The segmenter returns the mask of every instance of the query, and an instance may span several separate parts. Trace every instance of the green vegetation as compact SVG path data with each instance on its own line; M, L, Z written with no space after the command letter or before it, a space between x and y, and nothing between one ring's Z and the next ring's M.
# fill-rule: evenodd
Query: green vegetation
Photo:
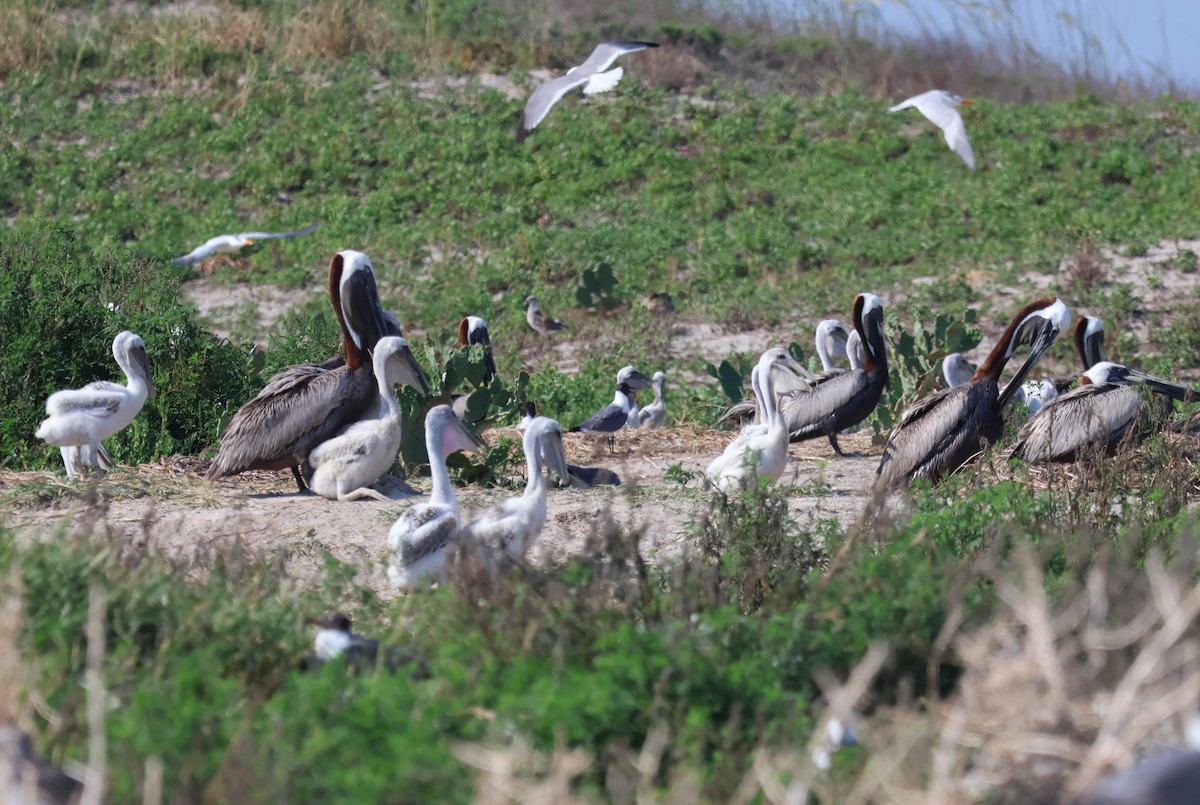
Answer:
M109 351L114 334L128 328L145 337L159 393L109 447L122 465L209 451L230 415L282 366L330 357L340 336L324 296L285 314L264 347L212 335L185 298L186 280L322 289L331 253L353 247L372 256L386 307L396 312L442 398L473 389L470 418L512 424L528 399L569 427L607 402L618 366L657 370L682 324L796 328L791 353L803 361L814 319L848 309L861 289L885 298L893 383L872 424L881 434L903 408L928 391L943 354L975 346L1018 305L995 289L1040 287L1115 323L1109 350L1151 367L1192 367L1200 340L1195 298L1141 342L1125 325L1139 317L1144 288L1106 264L1104 249L1141 254L1165 239L1200 236L1200 104L1163 98L1122 105L1084 92L1041 106L982 100L965 115L980 167L967 172L926 120L886 113L883 46L827 33L770 36L683 10L630 31L597 9L568 31L521 3L225 2L186 8L146 1L130 14L84 3L20 1L0 10L0 210L0 468L53 466L55 452L32 437L50 391L118 375ZM144 540L104 527L106 488L26 483L39 504L86 494L78 528L30 537L0 521L0 601L20 611L16 625L0 619L0 659L21 657L21 675L0 679L0 718L38 693L37 744L57 762L84 760L90 731L85 715L88 598L102 590L107 768L114 803L143 798L148 759L163 762L166 802L468 802L488 781L474 752L500 752L503 779L519 788L556 776L585 800L770 801L780 786L810 784L817 802L842 802L869 762L894 769L888 791L933 791L927 748L943 743L960 780L985 750L1045 733L1078 765L1099 733L1095 706L1146 649L1160 652L1161 669L1185 668L1200 648L1195 618L1180 630L1158 628L1194 596L1197 474L1193 443L1172 434L1082 469L1008 467L999 451L935 489L917 488L903 509L868 507L855 526L789 512L788 489L712 500L681 557L648 557L638 550L639 522L599 529L584 555L491 579L469 572L432 592L386 601L335 558L305 586L239 543L203 545L187 560L158 553L147 514ZM623 62L630 76L612 95L566 99L522 146L513 141L516 119L535 67L573 65L600 35L661 39L665 47ZM311 638L301 621L333 606L352 612L357 627L420 658L401 669L299 668ZM834 692L884 644L888 658L858 681L879 736L816 779L805 751ZM713 381L670 385L672 418L705 424L741 390L752 355L695 353L660 368ZM317 220L318 232L183 269L170 261L216 233L301 227ZM523 322L527 293L568 321L578 360L569 376ZM500 484L520 462L520 445L503 438L481 460L451 459L460 481ZM501 378L482 389L481 351L452 347L454 324L466 313L488 318ZM1034 782L985 758L1006 790L1061 798L1066 770ZM425 402L406 389L403 461L413 470L426 460L417 420ZM677 463L664 471L672 492L699 501L700 474ZM1146 681L1145 695L1191 690L1169 670ZM774 70L751 91L732 63ZM1168 269L1194 275L1197 254L1183 249ZM802 491L822 498L832 489L819 474ZM651 294L669 294L673 314L643 303ZM1047 363L1074 366L1063 343ZM154 495L136 482L115 494Z

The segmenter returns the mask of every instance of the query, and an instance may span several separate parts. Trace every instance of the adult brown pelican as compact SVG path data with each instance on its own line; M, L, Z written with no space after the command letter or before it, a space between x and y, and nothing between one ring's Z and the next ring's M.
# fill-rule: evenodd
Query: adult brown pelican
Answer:
M1028 304L1018 312L986 359L968 383L940 391L914 404L893 431L885 448L877 473L875 490L882 491L906 484L915 478L927 478L935 482L967 463L1002 435L1004 407L1037 361L1069 322L1069 313L1065 303L1054 297L1047 297ZM1030 342L1030 353L1002 392L997 381L1017 345Z
M34 436L61 448L68 477L73 478L83 474L85 462L102 478L112 459L103 448L102 441L129 425L155 390L143 338L129 331L122 331L115 338L112 345L113 357L126 375L127 386L105 381L96 381L78 389L56 391L45 401L47 417L40 425Z
M291 469L301 492L306 488L298 468L315 447L335 435L345 426L379 410L379 398L370 358L377 341L393 328L384 319L370 259L359 251L347 250L334 255L329 268L329 294L342 334L345 364L333 358L319 365L307 364L289 367L271 378L261 392L238 410L222 437L219 452L205 477L212 480L254 469L270 470ZM418 380L427 394L428 381L422 372Z
M1052 462L1074 462L1080 455L1099 451L1112 452L1146 416L1146 408L1139 391L1130 384L1143 384L1175 401L1195 398L1188 388L1115 363L1101 361L1083 373L1079 386L1047 404L1022 427L1011 455L1033 463Z
M860 422L873 412L885 387L889 384L885 342L883 332L883 302L877 295L863 292L855 298L853 311L854 327L865 347L862 367L830 376L814 386L811 391L798 391L787 396L780 403L780 409L790 435L790 441L795 442L826 436L838 455L844 455L836 441L839 432Z
M1092 316L1082 316L1077 319L1074 329L1074 339L1077 351L1081 361L1084 372L1095 365L1105 361L1104 352L1104 346L1105 334L1102 320Z
M496 375L497 371L491 347L487 321L480 317L471 315L463 318L460 322L458 330L459 348L467 349L476 344L483 348L484 373L482 379L482 384L487 386ZM464 420L472 396L465 393L451 393L451 405L455 415Z

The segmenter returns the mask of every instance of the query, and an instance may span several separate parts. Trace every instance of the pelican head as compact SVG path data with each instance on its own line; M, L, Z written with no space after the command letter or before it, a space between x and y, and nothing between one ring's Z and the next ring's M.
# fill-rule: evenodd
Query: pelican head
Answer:
M818 353L822 361L822 368L827 371L833 367L832 359L836 357L847 357L847 344L849 337L849 333L844 325L836 319L825 319L817 324L815 341Z
M645 389L650 386L650 380L631 365L627 365L618 371L617 376L617 380L618 386L627 385L631 390L636 391Z
M1156 392L1163 394L1177 401L1185 401L1193 399L1194 395L1189 388L1123 365L1110 362L1100 362L1084 372L1080 379L1081 385L1102 383L1123 384L1141 383L1148 386Z
M887 377L886 347L883 329L884 323L883 300L875 294L863 292L857 295L854 302L853 312L854 324L865 347L865 357L864 368L869 372L877 367L881 368ZM890 387L890 378L884 382Z
M456 451L482 453L485 445L479 438L470 432L465 424L455 415L451 406L439 405L429 410L426 416L426 428L439 435L443 455L447 456Z
M1015 373L1014 377L1000 394L999 402L1002 407L1023 383L1025 378L1062 330L1066 329L1070 323L1069 311L1065 303L1055 297L1048 297L1030 304L1022 311L1023 315L1006 333L1009 342L1004 345L1003 360L1010 358L1018 345L1028 342L1030 346L1030 353ZM988 373L982 365L976 374L976 378ZM994 367L997 375L1002 363Z
M1076 348L1085 371L1095 365L1104 361L1104 351L1103 347L1105 336L1103 323L1101 319L1091 316L1082 316L1076 321L1074 336Z
M975 368L970 364L962 353L955 352L945 356L942 365L944 379L948 387L953 387L961 385L969 381L975 372Z
M782 373L800 378L804 378L805 370L791 355L787 350L779 347L769 349L762 354L756 366L758 370L760 380L775 372Z
M146 383L149 397L154 397L155 389L150 365L147 355L144 340L136 334L130 331L122 331L115 337L112 347L112 352L115 360L125 373L131 378L140 376Z
M430 391L428 379L404 338L396 336L387 336L380 339L376 345L373 359L376 366L382 365L389 385L400 383L413 387L426 396Z
M331 263L331 296L335 286L341 314L346 331L358 349L368 352L372 352L377 341L389 332L382 308L371 261L367 255L353 250L345 250L336 254Z
M348 616L341 612L337 611L330 611L317 618L309 617L305 618L305 623L309 625L314 625L324 629L328 629L345 632L350 632L352 624Z
M467 316L460 321L458 334L459 346L464 348L478 343L484 350L484 363L485 373L482 382L487 383L498 374L490 346L490 340L487 321L477 316Z

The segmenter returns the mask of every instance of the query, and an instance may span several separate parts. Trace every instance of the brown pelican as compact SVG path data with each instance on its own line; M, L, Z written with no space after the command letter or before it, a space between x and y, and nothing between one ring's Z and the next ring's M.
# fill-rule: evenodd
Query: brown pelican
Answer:
M337 434L343 427L378 409L379 397L369 358L378 340L390 330L381 308L370 259L360 252L348 250L337 253L331 261L329 278L330 298L343 335L344 364L335 358L318 365L308 364L289 367L271 378L263 390L236 413L221 439L220 449L206 476L212 480L254 469L267 470L291 469L301 492L306 488L298 468L316 446ZM423 392L427 393L429 383L422 373L420 378Z
M776 364L787 371L801 372L799 364L783 348L774 348L764 352L752 373L752 386L763 413L763 423L745 427L721 455L712 461L705 471L706 478L724 493L731 494L741 489L752 488L760 478L766 478L773 482L782 475L787 459L788 434L786 425L776 403L772 369Z
M490 343L487 321L477 316L467 316L460 321L458 334L460 348L468 348L474 345L479 345L483 348L484 366L485 370L482 382L485 386L496 376L497 372Z
M393 388L397 382L419 388L424 374L404 339L396 336L385 336L374 346L373 367L381 403L379 414L367 416L349 425L332 438L321 443L310 452L302 468L303 476L311 491L326 498L347 501L368 497L385 501L393 499L370 487L382 477L395 460L401 444L401 410Z
M525 429L522 442L527 465L527 483L523 496L508 499L476 516L472 522L462 528L460 538L465 546L481 546L504 553L510 559L519 561L523 558L543 528L546 518L547 483L543 473L543 456L564 456L561 444L561 431L558 421L541 416L531 419ZM566 472L565 467L551 467L561 478Z
M1027 415L1032 416L1044 405L1058 396L1057 380L1029 380L1020 385L1012 395L1013 401L1027 408ZM960 353L952 353L943 360L943 375L949 388L969 383L977 369Z
M617 58L624 54L658 47L656 42L607 42L597 45L585 62L572 68L563 76L547 81L536 88L529 98L522 112L516 134L516 142L521 143L545 117L553 106L571 89L583 85L583 93L587 95L609 91L615 87L623 74L623 68L608 69Z
M970 105L973 101L939 89L929 91L910 98L890 108L888 112L895 112L914 107L943 131L944 137L951 150L957 154L970 169L975 170L975 160L964 123L956 107L961 104Z
M1084 372L1099 363L1104 362L1104 344L1105 336L1103 323L1101 319L1091 316L1080 316L1076 322L1074 332L1075 344Z
M62 448L68 477L75 477L82 474L85 459L98 476L103 476L106 468L101 461L111 467L111 459L101 445L102 441L129 425L155 390L143 339L132 332L123 331L115 337L112 346L113 357L126 375L127 385L123 386L109 381L97 381L77 390L62 390L50 395L46 402L47 417L35 432L36 437Z
M780 408L793 442L826 436L838 455L843 455L836 438L839 432L860 422L872 413L877 405L883 390L889 383L883 328L883 304L879 296L864 292L856 297L853 310L855 328L865 346L864 361L862 368L836 374L819 383L809 392L795 392L781 401Z
M1031 302L1017 314L969 383L940 391L919 401L911 407L891 434L878 467L875 488L880 492L907 483L915 478L927 478L935 482L967 463L1003 434L1003 408L1037 361L1069 321L1069 313L1065 304L1054 296ZM1030 353L1002 392L997 380L1017 345L1030 341Z
M449 476L446 460L449 455L458 450L479 452L480 444L455 415L449 406L440 405L433 408L425 415L425 435L432 485L429 501L415 504L403 512L389 530L388 545L391 551L387 571L391 584L402 589L412 589L423 583L444 578L446 554L454 549L460 524L460 515L453 484Z
M664 394L665 374L657 370L650 381L654 391L654 401L640 411L639 420L639 426L645 425L650 429L655 429L659 427L665 422L666 410Z
M1141 383L1174 400L1186 400L1193 394L1186 387L1110 362L1100 362L1083 373L1079 387L1065 393L1045 406L1022 427L1011 455L1033 463L1052 462L1072 462L1085 452L1101 450L1112 452L1144 416L1145 406L1139 392L1129 384Z
M538 305L537 296L530 295L525 300L527 307L526 321L532 329L544 335L548 335L552 332L564 329L566 325L562 322L554 319L542 311Z
M266 232L249 232L234 235L230 234L222 235L211 238L188 254L172 260L175 265L188 265L204 259L217 252L235 252L260 240L298 237L312 233L318 228L317 223L303 229L293 231L276 233Z

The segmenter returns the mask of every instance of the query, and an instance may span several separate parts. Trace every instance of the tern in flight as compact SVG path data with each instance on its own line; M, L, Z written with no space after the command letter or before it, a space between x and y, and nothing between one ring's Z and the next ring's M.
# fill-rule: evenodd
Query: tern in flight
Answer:
M310 234L316 230L319 224L315 223L303 229L280 233L262 232L252 232L222 235L211 238L191 252L172 261L176 265L190 265L206 258L217 252L235 252L260 240L287 238L292 238Z
M960 157L970 169L975 170L975 160L964 123L956 107L961 104L970 105L972 101L943 90L931 90L916 96L912 97L889 109L891 113L914 107L943 131L945 139L951 150Z
M548 81L538 86L531 95L521 115L515 139L519 144L537 127L557 102L570 90L583 84L583 93L587 95L609 91L614 88L623 75L623 68L608 69L617 58L624 54L657 47L657 42L609 42L598 45L584 63L570 69L565 75Z

